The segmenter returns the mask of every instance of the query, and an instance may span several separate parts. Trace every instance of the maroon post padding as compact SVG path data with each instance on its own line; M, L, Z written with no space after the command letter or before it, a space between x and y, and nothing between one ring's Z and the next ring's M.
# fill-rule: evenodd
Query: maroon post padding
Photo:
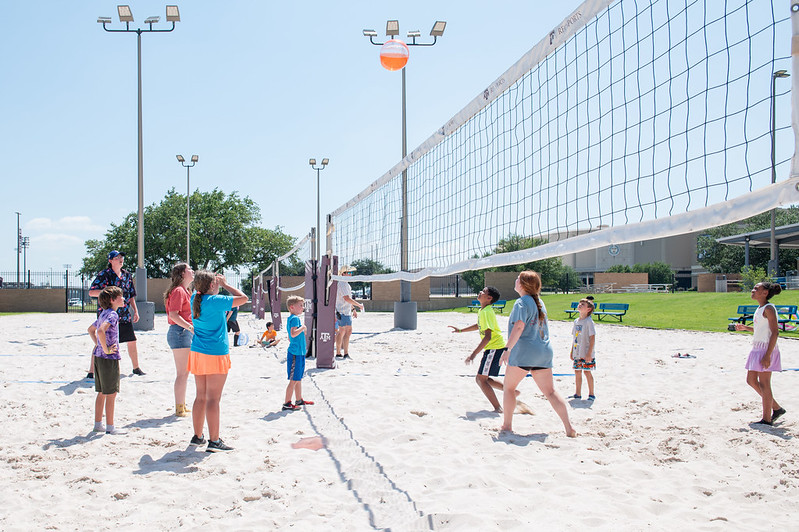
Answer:
M304 307L304 322L306 329L307 354L314 354L314 340L313 336L314 326L314 307L313 303L315 287L313 277L315 273L315 261L309 259L305 264L305 281L304 292L305 296Z
M275 276L271 280L267 281L267 286L270 308L271 320L276 331L280 331L282 329L281 306L281 295L279 285L279 276Z
M257 320L259 318L260 294L260 283L259 279L253 279L252 288L252 295L251 299L252 301L251 305L252 309L252 313Z
M332 263L326 254L321 260L317 282L317 333L316 364L317 368L331 369L336 367L334 355L335 339L335 308L338 282L329 280L331 274L337 273L338 263L338 256L332 256Z

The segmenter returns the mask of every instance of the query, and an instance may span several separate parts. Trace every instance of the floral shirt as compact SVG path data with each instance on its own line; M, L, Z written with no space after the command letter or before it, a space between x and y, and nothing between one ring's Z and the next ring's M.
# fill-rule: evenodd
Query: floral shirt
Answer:
M132 316L130 310L130 301L136 296L136 292L132 274L123 268L121 271L121 276L117 276L113 269L109 267L98 274L98 275L91 285L89 290L101 290L108 286L116 286L122 288L125 305L117 310L121 323L132 323ZM98 317L103 309L98 308Z

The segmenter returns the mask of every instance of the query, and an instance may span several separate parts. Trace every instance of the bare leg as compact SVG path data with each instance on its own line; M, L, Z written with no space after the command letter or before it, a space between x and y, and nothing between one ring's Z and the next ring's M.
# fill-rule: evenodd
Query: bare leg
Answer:
M206 411L206 405L207 375L195 375L196 394L192 410L192 417L195 436L199 437L202 436L205 423Z
M352 326L339 327L342 334L341 344L341 348L343 349L344 354L348 354L349 349L348 349L350 337L352 332Z
M336 356L340 356L341 354L341 347L343 332L342 334L342 329L340 326L336 331L335 342L336 352Z
M114 426L114 414L116 393L105 395L106 424Z
M476 375L475 380L480 388L493 407L495 412L502 412L501 406L493 389L503 390L502 384L484 375Z
M173 356L176 368L176 379L174 385L175 404L186 404L186 395L187 383L189 372L187 368L190 350L190 348L183 348L179 349L173 349Z
M291 401L292 396L293 396L296 384L299 381L289 380L286 390L284 403L290 403Z
M581 392L582 380L583 371L581 370L575 370L575 395L580 397L582 396Z
M577 434L570 423L568 415L568 407L565 401L554 388L553 377L551 369L540 370L532 371L533 378L540 390L549 401L553 408L560 418L566 431L567 436L574 438Z
M301 381L295 381L296 383L294 388L294 392L295 400L300 401L298 400L302 400L302 392Z
M500 430L505 431L512 431L512 418L516 404L516 389L518 385L528 372L521 368L513 366L507 366L503 385L504 389L503 400L503 423Z
M589 391L588 393L591 395L595 395L594 392L594 380L592 371L584 371L584 374L588 385Z
M133 370L139 368L138 354L137 343L136 341L127 342L127 350L133 366Z
M220 413L220 406L221 396L227 376L226 374L215 374L206 376L207 383L206 392L206 403L205 407L206 413L206 418L209 430L209 441L215 441L219 439Z
M764 394L762 375L767 375L768 385L768 392L770 396L771 405L772 410L778 410L782 407L774 400L770 383L771 377L771 372L758 372L750 370L747 373L747 382L758 394L763 400L764 412L767 404ZM768 417L762 417L767 421L771 420L771 413Z
M98 423L102 422L103 417L103 413L105 406L105 395L98 392L95 403L95 422Z

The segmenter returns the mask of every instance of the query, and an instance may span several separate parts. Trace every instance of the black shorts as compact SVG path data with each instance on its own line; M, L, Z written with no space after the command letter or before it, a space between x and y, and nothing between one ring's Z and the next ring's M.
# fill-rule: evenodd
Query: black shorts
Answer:
M236 333L240 333L240 328L238 323L236 322L238 321L234 321L230 320L232 321L227 321L227 330L228 332L232 331Z
M128 322L122 322L120 321L118 325L119 329L119 343L134 342L137 340L134 331L132 323Z
M538 370L551 369L551 368L540 367L530 366L519 366L520 368L525 370L528 371L534 371Z
M506 348L485 350L482 357L478 371L478 375L499 377L500 365L500 360L506 349Z
M114 394L119 392L120 380L119 360L115 359L107 359L98 357L94 357L94 367L95 390L102 394Z

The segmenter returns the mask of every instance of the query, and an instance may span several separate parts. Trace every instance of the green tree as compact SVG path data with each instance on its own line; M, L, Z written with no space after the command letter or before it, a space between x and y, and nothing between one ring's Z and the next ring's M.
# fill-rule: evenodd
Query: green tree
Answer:
M627 265L619 264L615 264L607 269L606 272L611 273L632 273L632 269Z
M755 285L761 282L769 282L773 280L767 273L765 269L760 267L755 268L744 266L741 271L742 275L741 286L743 291L751 291Z
M191 252L190 263L193 268L220 271L227 269L238 271L243 267L255 265L255 269L274 260L292 248L294 238L282 232L281 227L271 230L254 225L261 220L259 207L248 197L240 197L237 192L227 194L217 189L210 192L194 191L191 196ZM150 277L168 277L173 265L185 259L186 247L186 198L171 189L160 203L147 206L144 211L145 239L145 267ZM129 266L137 264L137 214L132 212L119 224L112 224L102 240L90 240L86 242L87 253L80 272L91 275L107 267L107 253L114 248L126 253L126 262Z
M716 242L718 238L756 231L770 229L770 211L730 224L709 229L697 239L697 250L699 263L711 273L725 273L741 271L745 263L745 251L743 246L727 245ZM781 271L795 270L799 256L799 250L793 249L780 249L779 256L779 267ZM776 209L776 226L799 223L799 207L784 208ZM771 250L763 248L750 248L750 265L754 268L767 269Z
M635 264L631 270L634 273L648 273L648 282L658 284L670 284L674 282L673 270L669 264L662 262L655 262L651 263L645 263Z
M378 261L371 259L359 259L352 261L351 266L356 269L355 274L358 275L368 275L388 273L392 273L395 271L386 267ZM351 286L354 292L360 291L365 295L365 288L369 285L371 291L371 283L361 282L352 282Z

